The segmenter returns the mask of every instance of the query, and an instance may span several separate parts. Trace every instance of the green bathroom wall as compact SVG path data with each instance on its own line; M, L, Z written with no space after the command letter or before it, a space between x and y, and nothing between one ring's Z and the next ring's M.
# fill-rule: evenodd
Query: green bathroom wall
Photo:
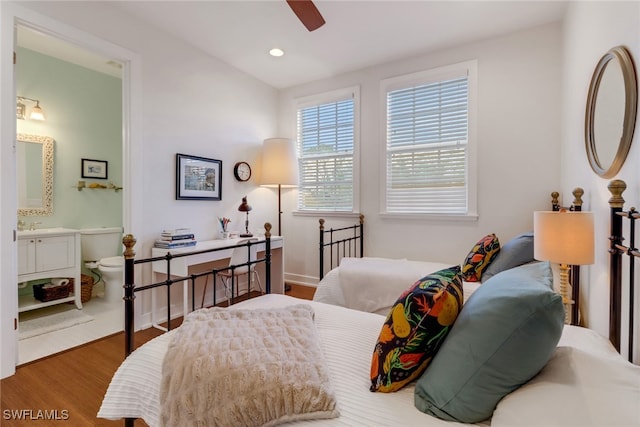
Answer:
M27 102L27 120L17 120L17 133L51 136L54 140L54 169L53 214L49 216L36 216L20 217L28 224L34 221L41 222L37 228L54 227L82 228L106 226L123 226L123 202L122 191L87 189L80 191L76 188L79 180L106 185L122 186L123 170L122 117L122 82L120 78L95 71L24 48L17 48L16 79L16 95L39 100L45 115L45 121L36 121L28 119L33 103ZM81 177L81 162L83 158L108 162L108 176L106 180Z

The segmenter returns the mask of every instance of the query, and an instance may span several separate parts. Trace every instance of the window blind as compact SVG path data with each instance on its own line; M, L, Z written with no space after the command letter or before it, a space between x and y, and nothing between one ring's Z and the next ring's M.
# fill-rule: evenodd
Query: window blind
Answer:
M392 213L467 214L468 77L464 76L387 91L386 140L386 211Z
M302 107L297 110L297 135L299 159L298 210L333 211L353 211L354 189L354 101L352 96L337 101Z

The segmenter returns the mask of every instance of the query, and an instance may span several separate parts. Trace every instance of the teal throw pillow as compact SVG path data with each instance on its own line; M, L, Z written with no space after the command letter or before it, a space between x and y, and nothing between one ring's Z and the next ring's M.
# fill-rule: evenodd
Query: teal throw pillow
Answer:
M496 257L486 269L482 275L482 281L484 282L500 272L506 270L534 261L533 235L532 231L518 235L502 246Z
M416 384L414 405L423 412L443 419L468 423L480 422L490 417L498 402L506 395L524 384L541 370L553 354L562 332L564 319L564 309L561 297L552 290L552 274L549 263L532 263L501 272L479 287L470 297L463 307L447 338L434 358Z

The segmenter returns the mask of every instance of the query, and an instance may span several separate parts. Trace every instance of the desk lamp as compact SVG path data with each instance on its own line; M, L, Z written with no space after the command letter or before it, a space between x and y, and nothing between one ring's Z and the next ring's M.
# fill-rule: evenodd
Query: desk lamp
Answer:
M594 221L592 212L572 212L565 210L558 211L540 211L534 212L534 258L538 260L547 261L560 264L560 291L565 307L565 320L568 321L569 309L572 304L577 303L569 298L567 290L569 283L569 277L570 265L586 265L594 263Z
M251 237L254 235L253 234L249 232L248 225L249 227L249 221L248 217L249 213L252 209L252 208L247 202L247 195L242 198L242 204L238 207L238 211L242 212L246 212L245 229L245 233L241 233L239 237Z

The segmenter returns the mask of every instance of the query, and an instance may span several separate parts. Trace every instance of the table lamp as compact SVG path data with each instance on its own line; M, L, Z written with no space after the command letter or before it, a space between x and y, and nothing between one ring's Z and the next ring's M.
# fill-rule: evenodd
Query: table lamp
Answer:
M277 233L281 236L281 218L282 214L281 201L281 190L283 186L288 187L292 187L297 185L298 175L298 167L295 146L292 140L285 138L272 138L264 140L262 154L262 163L261 186L277 186L278 190L278 226Z
M567 289L569 284L569 277L570 265L586 265L594 263L594 221L592 212L573 212L565 210L558 211L534 211L534 259L560 264L560 294L565 305L565 318L568 322L569 307L576 302L569 298Z
M245 229L245 233L241 233L239 237L252 237L253 235L254 234L250 233L248 228L249 222L248 215L252 208L247 202L247 196L242 197L242 204L238 207L238 211L242 212L246 212Z

